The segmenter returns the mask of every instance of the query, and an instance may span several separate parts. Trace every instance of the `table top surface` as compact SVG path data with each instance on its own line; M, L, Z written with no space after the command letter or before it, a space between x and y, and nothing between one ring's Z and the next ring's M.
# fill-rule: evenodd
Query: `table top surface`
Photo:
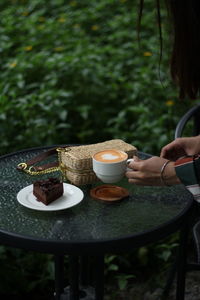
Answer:
M110 204L100 201L92 199L89 194L90 188L100 184L99 182L89 186L79 186L84 194L83 200L75 206L64 210L51 212L49 211L39 211L24 207L17 200L16 196L19 191L39 179L60 175L55 173L37 176L32 176L17 170L16 167L18 163L23 162L48 149L46 148L33 148L5 155L0 157L0 185L1 189L0 198L0 241L11 246L22 247L44 251L55 252L59 249L68 252L78 251L90 249L94 251L97 247L103 251L111 251L118 246L120 250L129 246L131 241L140 245L143 237L144 243L153 241L156 232L158 233L158 237L162 237L162 233L168 228L172 232L192 207L193 199L189 192L181 185L170 187L142 187L129 184L126 178L117 184L126 188L129 190L130 196L122 201ZM143 159L147 158L147 155L143 153L138 154Z

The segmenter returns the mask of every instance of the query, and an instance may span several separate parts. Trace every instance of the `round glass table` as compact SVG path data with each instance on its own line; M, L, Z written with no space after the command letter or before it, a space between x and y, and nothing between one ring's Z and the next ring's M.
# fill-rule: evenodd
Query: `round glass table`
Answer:
M72 264L71 273L71 291L65 299L79 299L78 284L78 257L96 256L98 268L96 283L95 299L103 299L103 254L110 253L130 252L135 247L143 246L149 243L157 241L181 229L191 214L193 209L193 198L189 192L181 185L170 187L147 187L136 186L128 183L127 178L116 184L129 190L130 196L119 202L113 203L107 203L90 198L90 189L102 183L99 182L91 185L79 187L84 194L83 200L75 206L65 209L57 211L40 211L25 207L17 201L17 193L25 187L30 185L36 180L44 178L60 176L59 172L45 175L32 176L16 169L17 165L30 159L40 153L50 148L47 147L28 149L5 155L0 157L0 185L1 189L0 200L0 243L9 246L54 254L56 263L56 299L59 299L63 289L62 284L62 259L65 254L70 255ZM149 155L139 152L140 158L145 159L149 157Z

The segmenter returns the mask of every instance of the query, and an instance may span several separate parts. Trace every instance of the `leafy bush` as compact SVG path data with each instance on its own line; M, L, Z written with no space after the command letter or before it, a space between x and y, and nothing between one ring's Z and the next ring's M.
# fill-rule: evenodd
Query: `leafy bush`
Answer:
M43 254L39 253L34 253L30 251L8 248L9 247L0 246L0 261L1 265L0 276L1 280L0 285L0 295L10 295L10 297L20 296L21 297L16 299L24 299L23 295L24 296L30 295L30 299L50 299L50 295L53 295L54 291L54 269L52 255Z
M0 7L0 55L1 59L0 86L0 137L1 143L0 154L6 153L23 148L46 145L72 143L92 143L114 138L121 138L137 146L139 150L157 154L162 146L173 138L174 130L179 118L194 102L178 100L177 91L171 82L168 69L170 50L170 40L168 36L168 28L163 28L164 42L164 50L161 65L158 64L160 58L158 28L156 19L155 0L145 0L145 4L139 43L137 37L137 31L138 1L124 0L73 0L69 1L59 0L1 0ZM119 285L124 288L132 273L118 278ZM3 247L0 254L3 260L5 255L11 255ZM22 260L20 252L13 252L18 262ZM163 9L163 24L167 23L165 11ZM108 264L108 270L113 268L114 264L111 260ZM29 270L24 270L25 277L29 278L27 274ZM44 264L51 262L47 259Z
M1 10L0 15L0 46L1 61L0 84L0 121L1 153L34 146L71 143L89 143L101 141L112 138L121 138L136 145L140 150L154 153L158 152L160 147L173 137L174 129L179 117L190 104L177 100L177 93L169 81L168 70L168 53L164 52L159 79L159 52L158 29L156 25L154 2L150 0L146 1L141 33L140 48L137 39L136 27L138 11L138 0L134 4L129 0L97 0L93 1L83 0L75 1L53 0L49 1L41 0L2 0L0 6Z

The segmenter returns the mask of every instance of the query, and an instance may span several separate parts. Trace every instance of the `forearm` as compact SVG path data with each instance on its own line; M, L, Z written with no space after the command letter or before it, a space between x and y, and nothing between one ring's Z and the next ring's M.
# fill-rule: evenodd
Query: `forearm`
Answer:
M170 161L166 166L162 174L161 173L161 177L165 185L169 185L180 184L181 182L179 178L176 173L175 167L175 163L172 161Z
M140 160L137 158L133 159L135 160L129 164L129 167L133 170L127 172L126 175L128 178L130 183L133 183L139 185L155 185L159 186L164 185L169 185L176 184L180 183L180 181L176 174L174 164L174 162L169 162L165 159L158 157L155 156L150 158L146 160Z

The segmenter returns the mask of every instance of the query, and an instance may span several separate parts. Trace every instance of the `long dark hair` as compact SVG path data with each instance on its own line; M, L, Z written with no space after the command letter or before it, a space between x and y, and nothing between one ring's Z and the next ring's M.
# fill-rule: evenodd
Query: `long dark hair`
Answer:
M172 78L179 88L179 95L181 99L187 96L192 99L195 99L199 93L200 87L200 0L165 0L166 6L168 10L169 18L172 29L172 49L170 66ZM162 34L161 17L160 0L155 0L157 9L157 16L159 27L160 46L161 54L162 56ZM144 0L140 0L138 24L139 28L141 21L144 3Z

